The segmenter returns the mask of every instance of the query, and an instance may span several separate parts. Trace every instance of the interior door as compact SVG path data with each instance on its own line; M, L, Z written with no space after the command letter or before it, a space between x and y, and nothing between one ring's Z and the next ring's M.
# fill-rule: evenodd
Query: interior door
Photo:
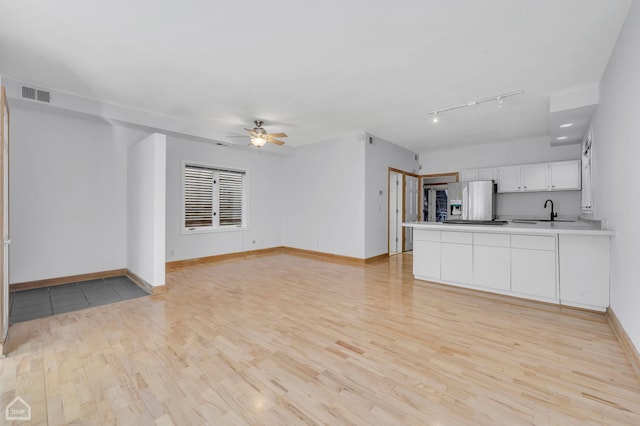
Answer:
M0 147L2 154L0 157L0 189L2 193L0 197L0 227L2 230L3 242L0 246L0 279L1 283L0 302L0 357L6 353L6 348L5 343L7 335L9 323L9 310L8 297L9 279L8 256L9 251L8 222L8 199L9 192L8 188L9 178L8 172L9 144L9 111L4 87L1 87L1 93L0 114L1 118Z
M405 175L405 198L404 221L407 222L413 222L418 221L419 212L418 214L419 188L419 179L417 176ZM413 228L403 228L404 236L404 251L408 251L413 250Z
M401 252L402 244L402 189L402 174L396 172L390 171L389 176L389 223L388 227L389 231L389 235L388 239L389 245L389 254L395 254Z

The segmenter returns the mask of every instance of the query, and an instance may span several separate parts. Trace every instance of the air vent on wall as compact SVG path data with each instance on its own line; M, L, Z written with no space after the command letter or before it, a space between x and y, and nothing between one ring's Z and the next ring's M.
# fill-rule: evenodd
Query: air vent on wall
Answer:
M22 97L24 98L36 100L36 89L24 86L22 88Z
M25 86L22 86L22 96L23 98L35 100L43 102L50 103L51 99L51 95L50 92L46 91Z

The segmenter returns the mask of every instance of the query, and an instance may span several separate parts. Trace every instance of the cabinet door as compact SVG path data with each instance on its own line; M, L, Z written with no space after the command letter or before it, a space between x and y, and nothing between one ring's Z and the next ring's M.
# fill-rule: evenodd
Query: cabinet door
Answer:
M538 250L511 248L511 291L515 293L520 293L547 299L557 299L556 288L555 251Z
M567 235L561 234L559 237L560 301L563 304L588 308L594 308L604 311L609 305L609 236L577 235Z
M440 281L440 242L430 241L414 240L413 271L415 277L430 278Z
M543 163L539 164L522 165L522 175L523 191L545 191L549 189L548 175L549 163Z
M471 284L473 277L473 254L472 245L468 244L441 243L441 276L442 280L467 284Z
M486 168L478 169L478 180L491 180L495 182L497 181L497 168L493 167L494 168Z
M473 283L477 285L506 291L510 291L510 249L506 247L476 246L473 249Z
M506 167L499 167L497 172L498 184L498 192L518 192L522 190L521 185L521 166L508 166Z
M570 161L554 162L550 164L551 190L579 190L581 187L581 173L580 160L574 160Z
M466 169L468 170L464 170L460 171L459 179L461 182L476 181L478 180L478 169Z

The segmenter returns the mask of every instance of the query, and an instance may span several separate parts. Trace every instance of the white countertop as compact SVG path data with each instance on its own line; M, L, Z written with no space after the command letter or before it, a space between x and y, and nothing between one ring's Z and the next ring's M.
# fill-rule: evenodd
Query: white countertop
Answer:
M593 226L587 222L580 221L574 222L553 222L519 223L512 222L502 225L451 224L447 224L438 222L404 222L403 226L418 229L422 229L446 231L475 232L501 233L550 234L568 234L591 235L614 235L614 231L607 229L601 229Z

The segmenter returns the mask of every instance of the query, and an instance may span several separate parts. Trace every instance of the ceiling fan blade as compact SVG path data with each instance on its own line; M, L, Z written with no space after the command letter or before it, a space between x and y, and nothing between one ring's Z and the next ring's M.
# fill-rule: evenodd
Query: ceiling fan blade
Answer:
M271 138L268 138L267 141L271 143L273 143L277 145L281 145L286 144L284 143L286 142Z
M277 137L284 138L289 137L284 133L271 133L273 134L269 134L266 136L273 137Z

